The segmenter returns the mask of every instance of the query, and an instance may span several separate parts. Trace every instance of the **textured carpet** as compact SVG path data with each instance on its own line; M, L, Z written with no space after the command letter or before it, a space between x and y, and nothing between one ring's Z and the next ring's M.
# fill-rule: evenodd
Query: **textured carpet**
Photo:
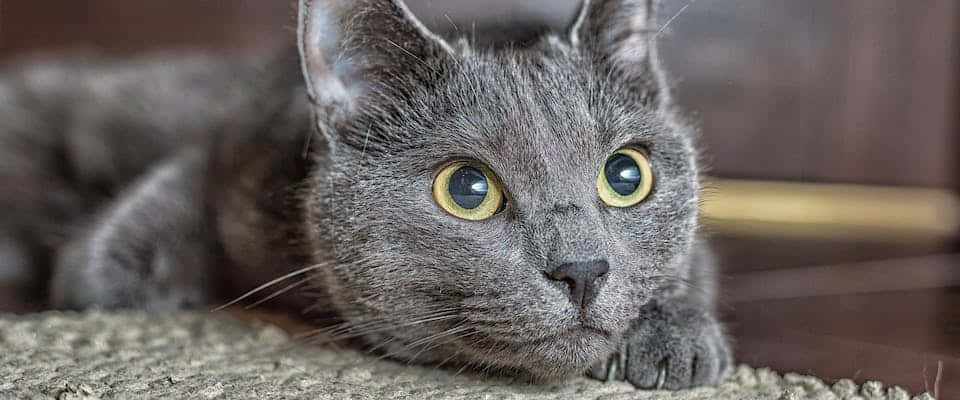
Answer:
M428 398L453 399L753 399L790 400L809 399L908 400L912 397L899 387L885 388L877 382L858 387L846 379L830 386L815 378L791 374L782 376L767 370L742 366L715 387L678 392L638 391L626 383L603 383L581 378L548 385L534 385L415 366L374 359L360 352L297 343L281 329L265 323L252 323L206 313L151 315L139 313L110 313L93 311L86 313L48 313L22 316L0 315L0 398L47 398L72 399L125 398L304 398L335 399ZM933 399L926 394L913 399Z

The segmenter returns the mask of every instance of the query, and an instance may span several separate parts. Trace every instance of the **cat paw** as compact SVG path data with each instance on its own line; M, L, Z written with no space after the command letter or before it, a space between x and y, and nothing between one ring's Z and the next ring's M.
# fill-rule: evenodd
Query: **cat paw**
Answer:
M673 390L713 384L728 371L732 364L731 350L719 323L711 316L696 310L688 310L669 312L658 309L642 313L626 333L619 349L609 359L588 370L589 377L602 380L625 380L642 389L666 389Z
M203 153L195 149L188 149L178 156L160 164L141 178L105 209L103 213L59 252L53 276L51 302L57 308L81 309L96 306L106 308L131 308L153 310L190 308L206 303L215 283L209 275L214 236L205 223L202 179Z
M60 254L52 281L51 302L54 307L62 309L84 309L88 308L166 310L192 308L206 302L205 295L198 287L194 273L203 267L195 261L202 260L201 256L182 246L174 247L156 243L149 239L138 239L134 237L114 237L104 241L89 239L74 243Z

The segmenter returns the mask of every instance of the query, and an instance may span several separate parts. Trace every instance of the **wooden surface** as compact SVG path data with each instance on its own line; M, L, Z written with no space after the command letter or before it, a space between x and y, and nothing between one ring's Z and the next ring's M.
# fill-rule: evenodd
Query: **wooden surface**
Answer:
M856 376L858 381L880 380L917 390L932 390L939 362L942 367L941 392L945 399L960 398L960 293L954 279L905 290L904 283L893 284L883 281L899 276L901 281L907 282L916 269L956 269L960 264L960 255L885 261L887 276L873 279L881 284L859 292L844 293L843 273L838 272L833 281L823 286L811 286L809 293L797 292L803 289L792 286L790 296L762 289L746 296L736 291L758 286L756 274L727 275L727 295L722 306L735 341L737 360L755 365L773 365L780 369L812 374L828 379ZM790 286L810 270L805 268L763 275L765 288ZM821 266L814 275L824 278L823 270L835 269L841 271L850 265Z
M957 122L958 22L960 3L954 0L926 0L920 3L898 0L717 0L695 2L678 17L660 45L671 73L681 80L677 86L680 102L703 126L708 157L717 174L728 177L956 187L958 182ZM669 8L678 8L688 0L672 0Z
M40 51L56 51L75 48L93 49L116 53L134 53L174 47L227 49L276 44L285 39L293 40L295 27L294 8L285 1L240 0L218 1L176 0L152 1L110 0L0 0L0 57L9 58Z

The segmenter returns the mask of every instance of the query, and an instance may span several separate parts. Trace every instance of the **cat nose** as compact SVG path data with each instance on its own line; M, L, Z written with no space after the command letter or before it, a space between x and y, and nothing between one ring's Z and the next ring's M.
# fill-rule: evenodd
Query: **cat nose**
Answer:
M608 272L609 266L607 260L593 260L595 261L566 263L558 266L546 274L548 278L552 280L565 282L569 287L569 292L570 298L574 305L580 308L586 308L599 291L600 287L597 283L597 280Z

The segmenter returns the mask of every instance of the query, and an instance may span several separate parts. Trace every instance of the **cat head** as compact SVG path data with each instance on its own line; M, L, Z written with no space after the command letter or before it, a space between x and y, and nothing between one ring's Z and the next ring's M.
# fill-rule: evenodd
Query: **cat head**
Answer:
M343 329L398 358L429 362L453 362L516 371L539 377L558 377L579 373L608 356L640 308L687 274L686 261L697 229L698 175L689 133L672 119L654 44L654 0L587 0L566 34L549 34L526 48L475 49L468 40L448 42L427 30L399 0L302 0L300 7L300 51L317 130L323 138L317 146L318 163L307 194L308 226L316 252L334 261L314 277L348 326Z

